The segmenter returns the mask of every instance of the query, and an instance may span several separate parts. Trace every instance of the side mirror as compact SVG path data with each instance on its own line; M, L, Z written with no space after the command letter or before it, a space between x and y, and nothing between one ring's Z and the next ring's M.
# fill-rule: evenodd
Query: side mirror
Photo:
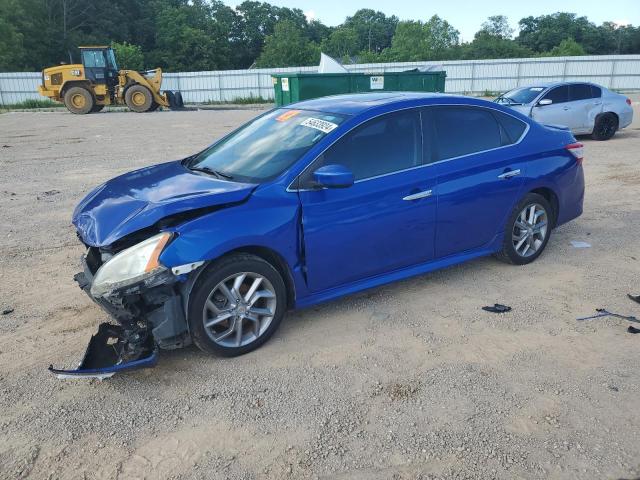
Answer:
M347 188L353 185L354 181L354 176L350 169L343 165L337 164L330 165L326 165L319 168L313 173L313 177L318 186L328 188Z
M538 106L543 106L550 105L554 102L550 99L543 99L538 102Z

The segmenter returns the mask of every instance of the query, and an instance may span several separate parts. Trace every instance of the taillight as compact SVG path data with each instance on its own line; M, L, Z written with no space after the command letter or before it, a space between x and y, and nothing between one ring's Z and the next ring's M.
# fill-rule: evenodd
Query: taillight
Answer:
M582 143L577 142L568 145L564 148L566 149L575 157L578 164L582 164L584 156L584 147Z
M631 106L632 104L632 102L630 98L626 98L626 103Z

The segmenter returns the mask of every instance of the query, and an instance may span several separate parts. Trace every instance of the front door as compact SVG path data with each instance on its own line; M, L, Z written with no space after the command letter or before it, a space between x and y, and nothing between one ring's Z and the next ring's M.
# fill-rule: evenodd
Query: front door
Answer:
M371 120L345 135L310 166L300 179L300 195L308 285L311 291L317 292L433 259L434 250L437 179L433 167L423 160L420 112L415 109L391 113ZM343 164L354 172L355 184L343 189L310 189L312 174L321 165Z
M533 107L531 117L538 122L543 124L558 125L567 127L572 130L579 130L582 125L582 120L576 110L576 105L569 101L569 85L562 85L552 89L543 96L541 100L550 100L553 102L548 105L537 105Z
M82 61L85 71L85 78L96 84L103 84L107 83L107 59L104 50L100 49L92 50L94 49L81 49Z

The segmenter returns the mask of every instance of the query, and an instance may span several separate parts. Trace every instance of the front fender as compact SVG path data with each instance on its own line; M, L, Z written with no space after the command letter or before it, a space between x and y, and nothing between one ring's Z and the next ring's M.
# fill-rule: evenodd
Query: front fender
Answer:
M258 190L245 203L204 215L176 227L177 238L164 250L160 257L161 263L169 268L201 261L211 261L231 251L247 247L263 247L274 251L285 260L291 271L299 264L300 241L299 234L299 206L297 194L282 191L282 195L274 198L265 191Z

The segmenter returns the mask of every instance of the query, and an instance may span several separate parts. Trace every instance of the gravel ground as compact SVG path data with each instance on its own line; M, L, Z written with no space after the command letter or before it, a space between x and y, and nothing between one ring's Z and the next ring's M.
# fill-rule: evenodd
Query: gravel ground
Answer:
M442 478L614 479L640 477L640 335L626 334L627 322L612 318L580 323L574 320L601 307L640 317L640 306L626 299L626 292L640 293L640 164L640 124L636 123L607 143L585 140L587 192L584 216L555 231L544 255L532 265L517 268L486 258L290 314L272 340L256 352L233 360L210 357L193 348L162 353L157 368L118 376L106 381L59 381L46 372L47 365L72 366L79 361L90 336L107 317L72 282L82 250L69 221L74 206L94 185L130 169L187 156L256 114L256 110L161 112L143 115L113 112L82 117L63 112L3 114L0 118L0 308L14 311L0 316L0 478L239 478L437 479ZM497 302L511 305L514 311L499 316L479 308ZM589 241L591 248L573 249L571 240Z

